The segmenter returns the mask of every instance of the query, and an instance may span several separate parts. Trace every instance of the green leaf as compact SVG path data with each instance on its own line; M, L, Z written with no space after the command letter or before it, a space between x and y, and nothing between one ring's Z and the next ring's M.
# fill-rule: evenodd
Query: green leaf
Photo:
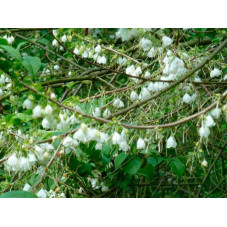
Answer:
M49 48L51 44L50 41L44 38L43 38L38 41L38 42L46 46L49 46Z
M19 51L20 51L20 49L24 44L25 46L26 42L22 42L18 44L16 49Z
M152 178L154 176L155 172L155 168L150 164L146 164L146 165L143 169L139 169L138 174L139 174L147 178Z
M35 75L37 73L41 66L41 61L38 57L26 56L27 57L23 57L22 64L29 72L30 73L33 75Z
M16 58L16 59L20 61L21 59L21 54L18 52L20 51L18 51L14 48L10 46L4 45L0 45L0 48L6 51L12 56Z
M19 113L15 114L7 115L5 118L5 120L8 124L8 122L11 123L16 123L14 122L18 121L20 125L21 122L27 122L33 119L34 118L30 115L29 115L22 113Z
M80 163L77 158L76 156L71 156L69 160L69 166L72 171L76 171L78 168L80 164Z
M11 192L7 192L1 195L0 198L36 198L38 197L34 194L30 192L24 191L9 191Z
M153 167L154 167L161 163L163 159L162 157L150 157L147 159L147 163L151 164Z
M1 59L0 62L0 68L3 72L7 73L9 70L11 66L11 63L9 61Z
M135 175L139 169L141 165L141 161L140 157L136 156L136 157L127 163L123 168L125 172L130 174Z
M0 45L8 45L8 43L6 39L4 39L0 38Z
M115 165L115 168L118 168L124 161L128 156L128 154L122 153L120 154L116 157L114 161Z
M91 173L92 169L92 165L89 163L81 163L81 165L78 169L78 173L79 175L84 177Z
M174 158L172 162L171 161L170 166L171 168L173 173L180 177L184 174L185 170L185 166L181 161L179 158Z

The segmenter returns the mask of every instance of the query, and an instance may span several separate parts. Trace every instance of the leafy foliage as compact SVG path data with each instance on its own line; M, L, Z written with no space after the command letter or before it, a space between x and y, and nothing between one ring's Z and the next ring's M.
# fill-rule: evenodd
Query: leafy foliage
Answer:
M226 61L227 51L226 46L227 30L214 28L164 29L110 29L98 28L85 30L81 28L62 29L42 29L16 30L18 35L14 36L14 29L0 29L0 198L17 198L112 197L226 197L227 145L227 123L226 85L227 75Z

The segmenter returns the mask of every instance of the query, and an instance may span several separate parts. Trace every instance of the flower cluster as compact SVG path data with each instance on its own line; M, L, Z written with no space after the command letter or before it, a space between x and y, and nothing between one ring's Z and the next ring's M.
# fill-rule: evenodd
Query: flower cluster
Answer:
M27 171L32 169L32 168L35 164L37 160L34 154L33 153L29 153L27 157L23 157L23 156L18 158L16 155L17 154L12 154L5 163L5 169L8 171Z
M210 133L210 128L216 125L215 120L214 122L213 116L216 120L217 119L220 117L221 113L221 109L220 108L216 108L211 111L210 115L207 115L205 119L202 124L202 125L199 130L199 134L201 138L205 138L207 139L209 137Z
M186 93L183 97L182 100L183 102L189 104L193 102L193 100L194 102L197 96L195 93L191 96L190 95Z
M123 42L126 41L131 40L133 38L137 37L139 34L137 29L136 28L130 29L124 28L120 28L116 33L116 37L119 38L121 38Z
M10 45L12 45L15 40L16 39L12 36L8 36L6 34L3 38L7 40Z
M127 137L125 131L122 131L120 135L118 132L114 132L114 133L112 137L112 141L113 145L119 145L119 150L125 151L125 152L129 150L130 148L130 147L127 142L126 139Z
M86 143L87 143L90 141L96 141L97 143L95 148L98 150L101 150L103 145L103 143L107 142L108 138L109 140L109 135L105 133L98 131L97 129L88 127L86 124L82 123L79 129L74 133L73 138L67 137L68 139L66 140L70 142L67 143L70 143L71 146L78 146L79 142ZM67 144L64 139L64 143L65 142L67 146Z

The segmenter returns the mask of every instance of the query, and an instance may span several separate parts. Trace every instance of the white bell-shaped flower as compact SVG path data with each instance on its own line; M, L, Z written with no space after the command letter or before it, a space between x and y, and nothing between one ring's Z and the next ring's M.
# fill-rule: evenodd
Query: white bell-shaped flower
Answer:
M47 198L48 194L48 192L46 190L42 189L41 190L40 189L38 193L36 193L37 197L42 198Z
M208 165L208 164L207 160L204 159L201 163L201 164L203 167L207 167Z
M210 77L212 78L217 77L221 75L222 71L217 68L214 68L210 73Z
M169 148L176 148L177 144L177 143L174 137L172 136L170 136L167 141L167 143L166 147Z
M151 58L155 57L156 53L155 49L156 48L152 47L147 54L148 57Z
M107 60L105 56L101 56L97 58L97 63L100 64L106 64Z
M209 134L210 136L210 131L208 127L206 126L202 126L199 130L199 134L201 138L205 137L203 138L208 138Z
M166 36L165 35L162 39L163 44L164 46L168 46L172 44L173 40L170 38Z
M33 110L33 117L37 118L40 117L41 117L42 111L42 109L40 105L37 105Z
M190 95L186 93L183 97L182 100L183 102L189 104L192 100L191 101L191 96Z
M97 47L96 45L95 51L96 53L100 53L101 49L101 46L99 44Z
M64 34L61 38L61 40L63 43L67 41L67 36L65 35Z
M46 129L50 129L50 123L45 117L42 121L42 127Z
M147 78L151 76L149 75L151 75L149 71L147 70L145 73L144 77Z
M46 115L51 115L53 112L53 110L51 106L49 105L47 105L45 109L46 110L44 110Z
M96 117L100 117L101 116L101 112L100 108L96 107L94 112L93 113L94 116Z
M23 108L26 109L32 109L33 103L28 99L26 99L23 104Z
M132 91L130 95L130 99L132 102L138 100L139 98L138 94L134 91Z
M15 154L14 154L12 155L8 158L8 159L6 163L7 168L10 172L10 170L15 171L17 171L18 165L18 161L19 161Z
M37 160L34 154L33 153L29 153L28 156L28 160L30 165L34 165L35 164Z
M121 139L120 143L119 144L119 150L121 150L125 152L129 150L130 148L127 142L125 141L127 140Z
M114 100L113 105L115 107L120 108L124 107L124 105L123 101L118 98Z
M146 145L144 140L141 138L139 138L137 142L137 149L145 149Z
M64 147L68 147L72 145L72 143L73 139L69 136L68 136L66 137L65 137L62 144Z
M107 116L111 115L111 112L108 108L104 111L103 116L103 117L107 117Z
M28 171L30 168L30 164L28 158L22 157L19 161L18 165L20 170L24 171Z
M60 66L58 65L54 65L54 70L58 71L60 68Z
M58 46L58 42L55 38L52 42L52 44L55 48L56 47Z
M135 70L136 70L134 65L132 65L126 68L126 74L133 75L135 74Z
M220 108L216 108L211 111L211 115L216 119L220 119L219 118L221 114L221 109Z
M143 100L147 99L151 97L151 95L148 89L144 87L143 87L139 96L140 101L141 100Z
M135 71L135 76L139 76L141 73L142 75L142 71L141 67L137 67Z
M32 187L27 183L26 183L23 188L23 191L30 191L28 190Z
M142 38L140 41L139 46L145 51L149 51L150 50L152 46L152 42L149 40L145 38Z
M102 150L102 143L97 143L95 147L96 150Z
M79 54L79 50L75 47L73 52L77 55Z
M113 145L119 144L121 140L121 135L119 133L115 132L114 133L112 137L112 141Z
M216 125L212 117L213 116L207 115L209 116L206 116L205 122L205 126L208 127L212 127Z

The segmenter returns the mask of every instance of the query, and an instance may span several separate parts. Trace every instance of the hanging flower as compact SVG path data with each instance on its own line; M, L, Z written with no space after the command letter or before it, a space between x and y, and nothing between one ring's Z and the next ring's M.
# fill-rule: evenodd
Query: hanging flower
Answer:
M60 68L60 66L58 65L54 65L54 70L58 71Z
M147 78L151 76L149 75L151 75L149 71L147 70L145 73L144 77Z
M103 117L107 117L107 116L111 115L111 113L109 109L108 108L104 111L103 116Z
M33 110L33 117L37 118L40 117L41 117L42 111L42 109L40 105L37 105Z
M26 109L32 109L33 103L28 99L26 99L23 104L23 108Z
M101 116L101 112L100 108L96 107L94 113L92 114L96 117L100 117Z
M121 135L119 133L115 132L114 133L112 137L112 141L113 145L119 144L121 140Z
M5 164L7 169L7 170L12 171L10 170L14 171L17 171L18 165L18 159L15 154L14 154L10 156Z
M156 53L155 49L156 48L152 47L147 54L148 57L151 58L155 57Z
M191 96L190 95L186 93L183 97L182 100L183 102L189 104L191 101Z
M152 46L152 42L149 40L145 38L142 38L140 41L139 46L145 51L149 51L150 50Z
M139 138L137 142L137 149L145 149L146 143L145 145L145 141L141 138Z
M52 42L52 44L55 48L56 47L58 46L58 42L55 38Z
M43 189L39 190L39 191L36 195L38 196L36 197L43 198L47 198L48 194L48 192L46 190Z
M130 95L130 99L132 102L138 100L139 98L138 94L134 91L132 91Z
M97 53L100 53L101 50L101 46L99 44L95 49L96 54Z
M139 96L140 101L141 100L143 100L147 99L151 97L151 95L148 89L144 87L143 87Z
M221 75L222 71L217 68L214 68L210 73L210 77L212 78L217 77Z
M102 143L97 143L95 147L96 150L102 150Z
M105 56L101 56L97 58L97 63L102 64L106 64L107 61Z
M30 185L26 183L23 188L23 191L30 191L28 190L32 187Z
M125 139L120 138L122 139L121 140L119 144L119 150L121 150L125 152L129 150L130 148L128 144Z
M63 35L61 39L61 40L64 44L67 40L67 36L65 35Z
M208 165L208 164L207 160L204 159L201 163L201 164L203 167L207 167Z
M136 70L134 65L132 65L126 68L126 74L133 75L135 74L135 70Z
M49 129L50 127L50 123L45 117L42 121L42 127L46 129Z
M209 134L210 134L210 130L209 129L207 126L202 126L199 130L199 134L201 138L205 137L203 138L208 138Z
M77 55L79 54L79 50L75 47L73 52Z
M23 157L19 160L18 165L20 170L24 171L28 171L30 168L30 166L28 158Z
M220 108L216 108L211 111L211 115L216 119L220 119L219 118L221 114L221 109Z
M172 136L170 136L167 141L167 148L176 148L177 144L177 143L174 137Z
M113 105L115 107L120 108L124 107L124 105L123 101L122 101L118 98L114 100Z
M212 127L216 125L212 117L213 116L207 115L209 116L206 116L205 122L205 126L208 127Z
M164 46L168 46L172 44L173 40L171 38L164 36L162 39L163 44Z

